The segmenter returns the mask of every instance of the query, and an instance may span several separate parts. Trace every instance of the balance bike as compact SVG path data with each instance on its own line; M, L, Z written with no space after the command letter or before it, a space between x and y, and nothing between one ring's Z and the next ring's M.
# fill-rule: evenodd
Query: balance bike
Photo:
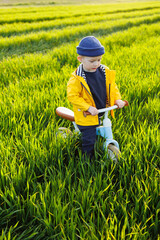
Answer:
M116 105L110 107L101 109L98 110L98 113L105 113L103 121L103 125L98 126L96 129L96 135L99 135L105 139L103 146L103 149L107 151L107 153L108 157L112 159L113 161L117 161L120 155L119 145L117 141L113 139L112 129L111 126L112 126L111 121L108 117L108 112L111 110L118 108L118 106ZM74 112L71 110L67 108L63 107L58 107L56 110L57 115L72 122L74 126L75 132L81 133L77 126L75 122L74 116ZM72 133L69 129L62 127L60 127L57 131L65 137L66 137L67 134L72 134ZM84 112L84 116L86 116L90 114L89 112ZM128 106L128 103L125 99L125 106Z

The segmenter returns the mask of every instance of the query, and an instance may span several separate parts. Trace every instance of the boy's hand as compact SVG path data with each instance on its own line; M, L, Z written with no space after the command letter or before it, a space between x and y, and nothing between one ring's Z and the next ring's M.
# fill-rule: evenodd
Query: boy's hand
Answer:
M124 107L126 103L124 101L120 100L116 100L115 103L118 107L119 108L123 108Z
M87 111L90 113L91 113L92 116L98 115L98 111L97 108L96 108L92 106L91 105Z

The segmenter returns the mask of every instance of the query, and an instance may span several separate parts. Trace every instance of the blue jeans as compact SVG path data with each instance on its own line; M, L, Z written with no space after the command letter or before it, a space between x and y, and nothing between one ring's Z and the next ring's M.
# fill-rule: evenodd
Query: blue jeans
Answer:
M77 125L82 135L82 154L86 154L88 157L92 158L94 155L94 147L96 139L96 127L100 126L99 125L89 126L83 126Z

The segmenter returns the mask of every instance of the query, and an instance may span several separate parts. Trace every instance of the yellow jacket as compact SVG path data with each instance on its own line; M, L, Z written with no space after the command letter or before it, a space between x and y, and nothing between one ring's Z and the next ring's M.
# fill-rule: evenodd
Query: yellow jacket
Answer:
M98 125L99 124L98 115L94 116L90 115L86 115L88 116L84 118L83 111L87 111L90 106L96 107L95 104L92 94L88 85L82 73L78 75L77 74L77 68L76 71L72 73L72 75L67 85L67 96L69 101L73 104L73 108L75 120L76 124L84 126ZM102 65L101 65L104 71L106 79L106 89L108 102L108 104L106 100L106 108L108 105L113 106L116 100L121 99L121 96L115 82L115 71L113 70L109 70L106 66ZM114 118L114 114L112 109L111 114Z

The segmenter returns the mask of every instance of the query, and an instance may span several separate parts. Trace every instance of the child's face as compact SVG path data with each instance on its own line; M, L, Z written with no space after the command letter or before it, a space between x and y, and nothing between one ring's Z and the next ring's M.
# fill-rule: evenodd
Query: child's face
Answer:
M83 56L78 56L77 58L83 65L83 67L84 71L89 72L95 72L98 67L99 67L101 62L102 56L91 57Z

